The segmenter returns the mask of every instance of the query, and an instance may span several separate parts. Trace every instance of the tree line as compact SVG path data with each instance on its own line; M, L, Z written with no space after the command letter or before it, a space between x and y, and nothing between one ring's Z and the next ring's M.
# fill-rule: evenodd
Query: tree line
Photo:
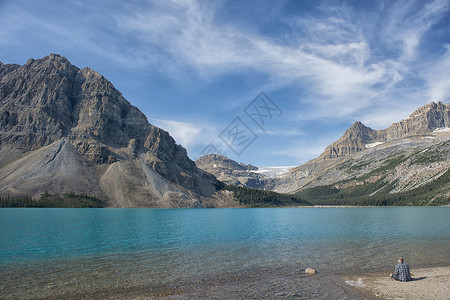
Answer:
M449 199L448 194L450 191L450 168L446 172L437 179L433 181L408 191L394 193L390 194L389 192L394 189L394 183L388 183L384 182L384 177L375 182L341 189L337 189L334 185L314 187L297 192L295 195L301 198L306 199L314 205L345 205L368 206L403 206L412 205L416 206L441 205L449 205Z
M103 203L98 198L84 194L67 193L59 195L60 194L50 194L46 192L46 193L40 195L39 199L34 199L30 196L16 197L7 196L3 197L0 197L0 207L5 208L25 207L32 208L97 208L104 207Z
M307 201L303 200L296 196L295 195L278 193L277 192L269 191L241 186L229 185L223 185L221 189L234 192L232 193L236 201L241 205L252 207L263 207L286 206L308 206L312 204Z

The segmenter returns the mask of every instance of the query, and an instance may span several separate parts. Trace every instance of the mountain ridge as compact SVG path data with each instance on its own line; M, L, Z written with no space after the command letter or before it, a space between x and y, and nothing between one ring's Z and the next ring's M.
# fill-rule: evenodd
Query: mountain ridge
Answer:
M113 85L101 75L89 68L81 69L71 64L66 58L56 54L52 54L40 59L30 59L23 65L0 64L0 174L0 196L5 195L17 196L28 195L36 196L47 191L51 193L69 192L88 193L102 199L108 207L194 207L215 206L217 201L215 197L216 187L219 183L213 176L197 168L194 162L189 159L185 150L165 131L150 124L144 114L137 108L129 103Z
M241 185L253 188L263 188L263 183L261 182L267 178L265 175L257 174L258 167L247 164L239 163L222 155L214 154L210 154L201 157L195 161L196 166L214 175L219 180L227 184L236 185Z
M450 131L441 128L449 128L450 104L432 102L417 109L407 118L393 124L388 128L380 130L374 130L357 121L345 131L341 138L327 147L320 156L273 178L266 178L260 181L259 188L284 193L298 193L304 196L313 195L299 192L309 189L319 189L331 191L343 197L353 197L356 190L366 190L368 194L358 194L358 198L365 197L370 200L373 195L386 195L386 199L391 195L407 193L439 179L450 167ZM433 203L434 199L450 199L450 183L446 183L434 191L424 203ZM335 201L330 194L323 198ZM215 170L204 168L214 174ZM229 178L230 181L235 180L240 178ZM241 186L246 182L240 181ZM229 174L234 174L229 170Z
M450 127L450 104L445 104L441 102L431 102L417 109L407 118L393 124L386 129L376 130L370 128L358 121L353 124L343 135L340 139L328 146L320 156L325 159L330 158L336 158L340 156L350 155L365 149L367 144L376 143L381 143L391 141L412 135L431 133L434 129L444 127Z
M190 160L185 149L176 143L169 133L149 123L146 116L137 108L129 103L112 83L90 68L77 68L65 58L55 53L40 59L29 59L25 65L0 64L0 196L37 196L42 193L59 194L70 192L94 196L110 207L239 207L231 190L222 190L223 185L215 176L229 184L293 194L308 189L328 190L337 195L353 197L355 191L364 197L410 192L427 185L434 189L426 203L433 203L434 199L450 198L450 184L432 185L445 175L450 168L450 113L450 104L432 102L417 109L408 117L382 130L374 130L358 121L345 131L341 138L327 147L319 157L273 178L260 174L255 166L239 163L219 155L211 155L199 158L196 162Z

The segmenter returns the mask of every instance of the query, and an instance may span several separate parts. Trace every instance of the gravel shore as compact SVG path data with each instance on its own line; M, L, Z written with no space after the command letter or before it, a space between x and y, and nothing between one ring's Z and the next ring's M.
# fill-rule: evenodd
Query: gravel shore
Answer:
M347 284L354 286L363 293L373 296L388 299L397 299L420 300L424 299L445 300L450 300L450 267L438 267L432 268L411 269L412 277L413 281L407 282L399 282L391 279L388 272L380 272L345 278Z

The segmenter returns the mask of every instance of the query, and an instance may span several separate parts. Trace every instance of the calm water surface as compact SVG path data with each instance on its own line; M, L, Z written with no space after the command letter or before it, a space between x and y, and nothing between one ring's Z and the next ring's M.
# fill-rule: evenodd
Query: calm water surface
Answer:
M412 267L422 267L450 265L450 207L392 207L388 208L284 208L262 209L0 209L0 298L28 298L80 293L100 298L107 291L114 293L150 294L159 289L162 294L175 289L178 298L230 298L270 297L289 298L354 298L353 294L342 287L335 276L392 269L399 255L403 256ZM319 271L318 275L306 277L300 273L307 267L313 267Z

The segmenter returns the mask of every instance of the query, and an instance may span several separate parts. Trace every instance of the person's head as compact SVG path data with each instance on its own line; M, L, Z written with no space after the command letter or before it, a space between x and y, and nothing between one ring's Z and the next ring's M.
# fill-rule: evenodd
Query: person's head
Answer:
M398 263L403 263L404 261L402 257L401 256L398 260Z

